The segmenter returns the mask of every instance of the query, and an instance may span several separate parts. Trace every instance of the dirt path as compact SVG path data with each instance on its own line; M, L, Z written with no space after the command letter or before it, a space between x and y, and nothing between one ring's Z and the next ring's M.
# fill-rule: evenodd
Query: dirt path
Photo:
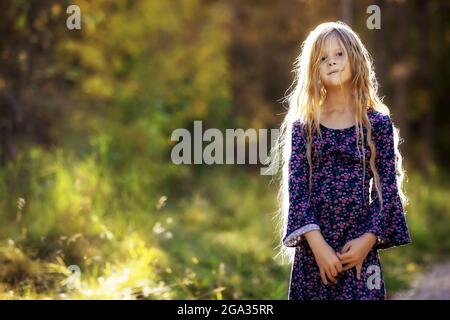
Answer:
M397 293L393 295L392 300L415 300L419 299L428 300L450 300L450 261L433 266L429 271L428 271L421 275L413 282L411 287L409 290Z

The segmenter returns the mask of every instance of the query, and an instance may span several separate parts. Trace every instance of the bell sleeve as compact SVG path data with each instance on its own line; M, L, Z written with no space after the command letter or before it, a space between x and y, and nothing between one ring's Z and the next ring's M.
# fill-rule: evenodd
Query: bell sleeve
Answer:
M306 140L299 120L292 125L292 146L288 166L288 177L289 201L288 218L286 231L282 241L284 246L291 247L295 247L299 245L301 241L305 240L303 235L308 232L314 230L320 230L320 228L313 209L310 204L309 197L309 167L306 155Z
M372 201L369 205L368 211L369 215L369 220L368 227L366 231L372 233L377 237L377 243L373 246L377 249L386 249L397 246L408 244L412 242L408 229L403 206L399 194L397 182L396 166L397 160L394 147L394 129L392 121L389 115L383 115L381 119L374 128L374 142L377 150L375 161L380 180L381 188L381 192L383 199L383 208L380 210L378 195L374 184L371 193Z

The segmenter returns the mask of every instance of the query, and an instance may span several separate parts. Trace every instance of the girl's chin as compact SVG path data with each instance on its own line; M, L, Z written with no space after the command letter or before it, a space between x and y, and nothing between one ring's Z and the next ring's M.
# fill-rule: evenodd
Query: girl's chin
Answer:
M324 84L326 88L335 88L335 87L337 88L347 84L350 81L343 81L337 80L335 81L328 81L328 82Z

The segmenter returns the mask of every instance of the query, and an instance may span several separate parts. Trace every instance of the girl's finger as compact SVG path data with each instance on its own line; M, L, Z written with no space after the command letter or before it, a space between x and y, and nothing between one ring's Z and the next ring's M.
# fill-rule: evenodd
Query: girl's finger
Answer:
M361 276L361 274L362 264L357 264L356 267L357 275L357 279L360 280Z
M322 269L320 269L320 274L322 281L326 286L327 284L327 282L324 270Z
M344 266L345 265L350 264L356 265L357 261L355 258L349 258L342 262Z
M345 266L344 265L343 271L346 271L356 266L355 265L354 263L351 263L349 264Z
M341 262L337 262L335 266L335 268L336 268L338 272L342 272L343 271L343 267Z
M339 260L340 258L341 264L344 260L345 261L349 259L352 259L353 258L353 254L350 250L349 252L347 252L338 256Z
M338 273L336 269L335 270L334 266L331 266L330 268L330 272L333 277L336 277Z
M343 265L347 265L345 264L351 263L355 261L353 258L347 258L349 259L342 260L341 263Z
M334 283L336 284L338 280L338 278L340 275L340 274L336 266L332 266L332 270L333 269L335 273L334 278L335 276L335 281Z
M344 257L342 257L338 260L342 263L340 264L346 264L350 261L354 260L354 257L352 255L348 255Z
M350 249L351 245L350 241L349 243L348 241L344 246L341 251L341 253L344 253Z
M331 272L331 270L326 270L326 274L328 278L331 282L335 282L336 281Z

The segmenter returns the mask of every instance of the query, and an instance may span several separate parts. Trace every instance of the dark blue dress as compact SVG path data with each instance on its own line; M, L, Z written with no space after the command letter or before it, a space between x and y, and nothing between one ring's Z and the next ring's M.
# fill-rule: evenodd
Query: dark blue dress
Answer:
M373 185L371 193L371 203L369 203L369 182L373 176L369 163L371 153L367 141L367 129L363 128L364 136L366 168L363 188L363 167L360 154L356 146L356 126L343 129L332 129L321 125L322 139L315 133L313 139L314 146L312 151L313 169L311 195L308 188L309 178L309 168L306 156L306 131L304 126L298 119L292 126L292 150L289 162L289 212L287 229L282 243L289 247L295 247L295 258L292 266L288 298L292 299L313 300L317 299L330 300L363 300L386 299L385 285L378 250L411 243L402 203L398 192L395 167L396 161L394 150L394 131L391 117L370 109L368 115L372 128L372 139L376 145L377 155L375 161L381 183L384 209L380 211L377 191ZM360 280L357 280L355 267L340 274L336 285L330 282L326 285L322 283L319 270L312 251L303 235L304 233L318 228L327 242L336 251L341 251L345 243L362 235L367 232L373 232L377 237L377 242L364 260Z

